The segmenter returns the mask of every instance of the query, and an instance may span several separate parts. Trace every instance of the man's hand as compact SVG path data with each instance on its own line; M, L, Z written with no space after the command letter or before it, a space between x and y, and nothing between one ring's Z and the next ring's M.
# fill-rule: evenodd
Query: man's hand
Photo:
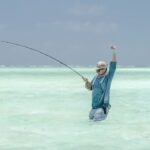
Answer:
M117 49L116 45L112 45L110 48L113 50Z
M92 90L92 85L90 81L89 82L88 78L82 76L82 80L83 79L85 83L85 87L89 90Z
M86 82L88 82L88 78L82 76L82 79Z

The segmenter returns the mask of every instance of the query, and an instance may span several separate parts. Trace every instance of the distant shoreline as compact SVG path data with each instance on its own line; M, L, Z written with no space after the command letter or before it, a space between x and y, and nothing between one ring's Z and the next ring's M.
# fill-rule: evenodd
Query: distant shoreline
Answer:
M40 66L36 65L29 65L31 66L26 65L22 66L23 65L18 66L20 65L12 66L14 65L10 66L12 65L4 66L6 65L0 65L0 68L66 68L66 67L59 65L61 66L57 66L43 65L38 65ZM150 68L150 66L122 66L118 65L117 68L122 69L133 69L140 68L138 69L142 68L140 69L145 68ZM76 68L88 68L91 69L96 67L94 66L76 66L70 65L71 67Z

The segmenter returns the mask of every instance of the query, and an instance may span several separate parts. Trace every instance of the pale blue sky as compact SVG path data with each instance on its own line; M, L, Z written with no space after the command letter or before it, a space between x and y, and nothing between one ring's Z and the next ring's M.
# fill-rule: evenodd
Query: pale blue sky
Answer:
M150 21L149 17L150 11L149 7L150 5L150 0L111 0L107 1L97 0L0 0L0 40L6 40L23 44L42 50L54 56L68 64L73 65L94 65L99 60L106 60L108 63L111 59L111 51L109 47L112 43L116 43L118 46L118 58L119 64L125 66L129 65L142 66L150 66L150 37ZM54 65L56 63L43 56L18 47L10 46L4 44L0 44L0 65Z

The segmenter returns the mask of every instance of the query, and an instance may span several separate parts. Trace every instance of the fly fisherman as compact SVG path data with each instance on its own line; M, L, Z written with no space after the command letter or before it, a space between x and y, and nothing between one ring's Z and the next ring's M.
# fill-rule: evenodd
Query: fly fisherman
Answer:
M112 52L113 50L112 60L110 63L109 67L109 71L107 71L107 66L106 62L102 61L100 61L97 63L97 67L96 69L97 75L92 79L94 80L90 81L86 78L84 77L81 78L85 81L85 87L90 90L92 90L92 108L89 114L89 119L92 120L97 121L101 121L105 119L106 119L109 110L111 106L109 103L109 99L111 83L116 69L117 60L116 57L116 47L114 44L112 47L111 45Z

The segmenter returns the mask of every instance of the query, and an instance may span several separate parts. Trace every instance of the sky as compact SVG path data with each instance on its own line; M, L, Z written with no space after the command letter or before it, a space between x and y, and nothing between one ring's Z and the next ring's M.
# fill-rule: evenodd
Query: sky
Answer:
M76 0L0 0L0 41L4 40L23 44L47 53L70 65L77 66L94 66L98 60L103 60L107 62L111 61L112 53L109 47L113 44L117 44L117 52L118 64L122 66L137 66L141 67L146 66L150 66L150 28L150 20L149 16L150 12L149 8L150 4L150 0ZM26 66L35 65L39 66L46 65L58 65L57 63L46 57L26 49L2 43L0 43L0 65L13 66Z

